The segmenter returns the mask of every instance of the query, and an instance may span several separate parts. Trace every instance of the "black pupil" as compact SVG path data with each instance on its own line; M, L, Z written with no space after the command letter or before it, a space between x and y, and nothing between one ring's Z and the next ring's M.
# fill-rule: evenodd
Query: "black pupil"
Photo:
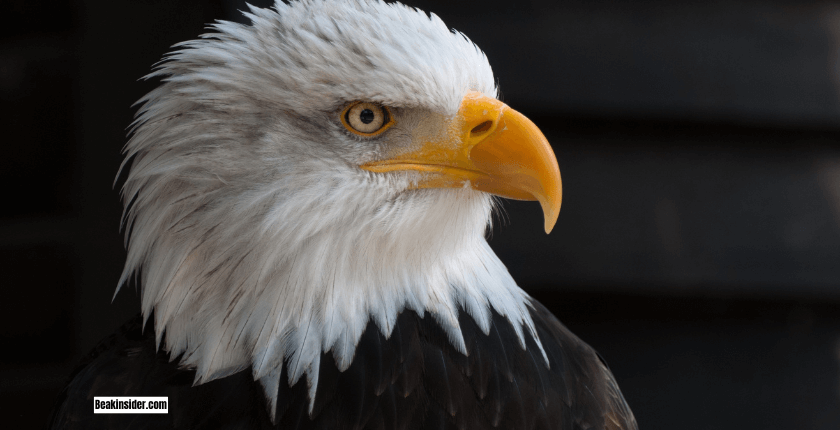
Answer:
M363 109L359 115L359 119L365 124L369 124L374 121L374 119L375 115L373 111L369 109Z

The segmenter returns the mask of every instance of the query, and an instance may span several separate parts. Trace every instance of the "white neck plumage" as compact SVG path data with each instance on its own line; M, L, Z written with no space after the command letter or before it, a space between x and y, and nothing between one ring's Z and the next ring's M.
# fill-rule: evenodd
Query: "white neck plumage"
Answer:
M470 189L422 190L380 198L393 184L371 187L369 183L359 184L358 193L348 192L348 183L336 191L331 181L321 180L321 191L309 193L312 201L287 202L270 193L263 197L275 202L261 211L251 204L239 214L220 214L209 208L181 229L176 228L185 221L162 223L160 230L170 232L154 240L141 267L143 311L148 318L153 309L158 342L165 331L164 347L173 357L183 354L180 364L197 370L196 383L202 383L252 367L254 380L260 380L274 405L284 360L288 368L287 383L294 384L306 373L312 401L315 397L321 354L330 350L342 372L351 364L357 343L370 319L389 338L398 315L405 309L432 316L446 332L454 348L467 353L458 321L459 308L467 311L485 333L489 333L492 309L510 320L524 349L526 331L539 343L528 309L529 298L516 284L486 241L483 233L492 212L490 196ZM153 222L141 216L134 223ZM200 193L195 198L219 198ZM283 194L281 182L275 191ZM168 219L185 219L174 215Z

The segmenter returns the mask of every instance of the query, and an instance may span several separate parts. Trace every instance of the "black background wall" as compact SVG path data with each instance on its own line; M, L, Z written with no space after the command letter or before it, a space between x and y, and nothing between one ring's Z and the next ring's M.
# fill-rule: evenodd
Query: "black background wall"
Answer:
M643 429L840 429L840 22L840 3L813 1L516 1L480 1L417 1L410 4L435 12L449 25L464 32L488 54L507 103L536 121L555 147L564 181L564 204L555 231L543 235L540 209L535 203L509 202L498 219L490 242L521 286L548 305L571 329L605 355ZM198 36L213 19L237 19L243 1L6 0L0 7L0 148L0 345L0 411L19 428L43 428L53 400L81 355L139 310L137 292L127 289L112 299L124 258L118 191L112 188L135 101L156 84L138 80L175 43Z

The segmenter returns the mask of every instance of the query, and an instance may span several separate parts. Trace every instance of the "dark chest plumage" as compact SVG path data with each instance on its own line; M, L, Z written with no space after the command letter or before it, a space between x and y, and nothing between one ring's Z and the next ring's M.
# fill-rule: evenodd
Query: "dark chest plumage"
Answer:
M83 363L57 403L52 427L56 429L145 428L221 429L557 429L636 429L636 423L609 371L590 347L577 338L539 303L534 303L533 320L550 362L549 368L534 341L526 334L527 348L523 350L509 321L495 313L490 333L486 336L465 312L461 312L460 322L469 356L457 352L431 316L420 317L413 311L403 311L391 336L387 340L372 322L367 325L350 368L340 373L330 353L322 355L314 408L310 415L306 377L291 387L281 380L274 425L270 419L262 387L252 380L250 370L193 387L194 371L183 370L165 353L155 351L152 329L143 334L139 317L126 324L120 331L103 342ZM93 415L93 396L169 396L168 415Z

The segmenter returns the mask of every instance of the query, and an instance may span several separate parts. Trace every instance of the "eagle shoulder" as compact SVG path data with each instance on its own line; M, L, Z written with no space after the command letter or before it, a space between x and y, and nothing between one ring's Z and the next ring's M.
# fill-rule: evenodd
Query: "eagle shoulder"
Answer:
M310 403L308 383L303 378L291 386L282 378L273 423L263 391L249 370L193 387L195 371L178 367L178 358L156 350L153 330L144 330L139 316L106 340L85 359L58 401L52 423L52 429L98 428L281 429L557 429L562 430L585 429L630 430L638 428L610 372L594 350L569 331L542 305L533 301L531 315L546 355L528 335L524 350L508 318L493 312L489 333L484 333L467 312L461 310L459 320L468 354L464 354L453 347L445 330L428 314L423 316L406 309L400 314L390 335L385 337L373 321L369 322L359 341L353 361L345 371L340 371L330 350L321 355L315 402ZM93 396L168 396L169 415L93 415Z

